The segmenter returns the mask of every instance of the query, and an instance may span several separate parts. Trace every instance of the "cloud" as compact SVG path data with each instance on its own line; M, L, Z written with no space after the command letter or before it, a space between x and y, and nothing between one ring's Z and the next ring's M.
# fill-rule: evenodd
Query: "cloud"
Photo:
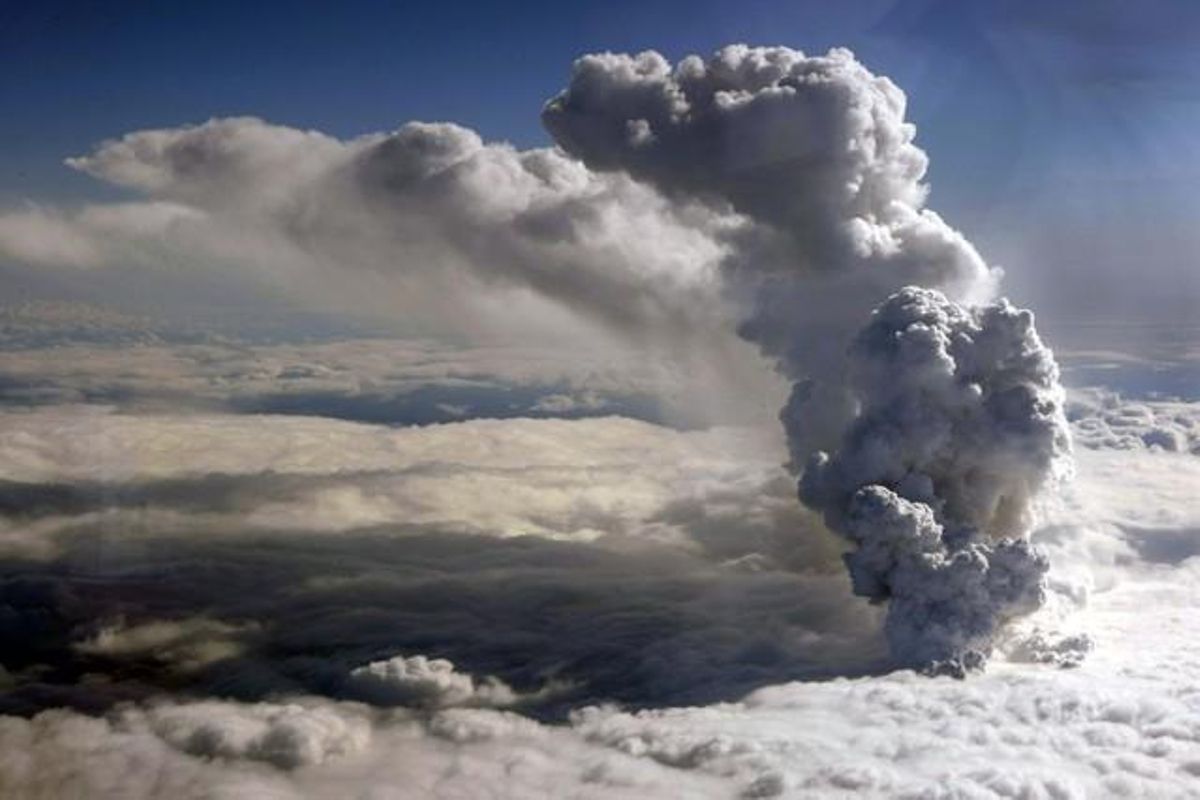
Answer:
M746 796L787 796L796 792L815 797L991 797L1185 796L1196 772L1196 710L1145 685L1072 673L1041 672L983 677L964 684L944 679L929 681L904 673L869 681L787 685L760 690L739 704L625 714L594 710L578 713L574 726L590 740L675 767L718 774L745 788Z
M853 602L841 576L732 569L659 546L625 552L579 543L562 543L525 537L510 540L439 533L399 535L387 528L328 537L224 531L209 537L128 539L116 528L83 527L55 561L4 560L9 578L0 583L4 664L13 681L0 700L5 713L24 713L64 705L95 712L124 699L148 698L164 691L262 701L286 693L306 692L386 704L425 704L417 679L381 683L353 670L404 652L452 661L457 671L497 677L531 713L553 717L582 702L620 701L639 706L729 699L757 686L792 678L867 673L887 667L874 612ZM200 613L226 627L189 641L163 635L163 646L149 650L151 634L186 631ZM126 620L113 647L100 645L97 634L120 613ZM495 687L472 697L500 700L503 693Z
M700 497L707 486L733 491L747 514L760 505L772 508L788 491L777 484L782 455L766 433L743 428L678 431L628 419L560 420L485 420L399 429L309 417L218 415L132 415L69 407L31 412L10 412L0 430L0 451L8 456L0 473L9 514L40 520L125 510L142 516L157 511L194 515L201 529L224 517L239 527L336 531L389 522L413 527L432 526L502 536L530 534L587 540L604 536L680 540L681 527L656 516L673 501Z
M390 702L400 705L434 708L457 706L503 707L514 705L518 700L518 695L504 682L490 676L477 680L469 674L456 671L453 663L444 659L431 659L419 655L410 657L398 656L373 662L353 669L350 673L350 685L354 691L372 699L375 704L386 704Z
M5 664L20 683L3 701L10 712L62 704L93 710L167 686L254 699L300 689L363 699L346 677L352 669L402 653L450 659L463 670L499 678L530 708L559 709L586 697L621 697L640 705L661 697L722 697L775 678L876 669L883 662L873 610L853 603L837 569L837 544L796 501L772 438L748 428L678 431L624 419L473 421L401 430L318 418L115 414L70 407L9 415L17 425L0 427L6 481L0 487L6 572L24 576L0 586L0 603L9 613ZM88 674L109 676L107 684L76 685ZM576 687L547 695L546 686Z
M28 721L4 717L0 729L5 756L0 762L0 790L16 789L36 798L81 795L148 800L160 798L319 798L366 791L369 797L402 798L429 796L475 797L499 791L502 796L555 798L567 789L580 798L599 798L624 795L706 797L722 789L721 782L706 776L677 773L650 762L590 745L566 729L543 726L514 714L476 709L450 709L423 720L399 711L387 716L369 714L364 707L305 698L284 704L184 703L125 709L98 720L63 712L48 712ZM64 751L76 755L70 769L62 769L57 758Z
M6 560L0 595L7 709L30 717L0 719L0 790L127 797L320 797L395 786L399 796L473 795L485 786L523 796L555 796L574 786L582 796L674 795L953 796L1186 796L1200 758L1186 688L1194 658L1195 553L1183 546L1200 523L1191 512L1198 460L1180 452L1083 448L1076 482L1045 510L1034 540L1053 554L1048 604L1029 624L1087 629L1093 652L1074 672L1004 661L963 683L896 673L857 680L813 680L889 669L874 609L856 603L837 568L837 541L816 547L780 462L783 454L739 431L678 432L628 420L482 421L400 430L317 419L115 415L68 407L20 415L22 426L4 426L6 474L30 491L37 479L86 488L73 526L55 528L56 554ZM579 467L580 481L619 480L646 485L668 472L646 453L685 467L674 487L626 518L660 545L634 548L526 537L505 539L385 526L363 531L316 521L304 531L252 527L247 509L296 506L284 519L313 519L308 497L329 481L370 482L424 460L471 471L508 472L534 495L546 478ZM420 493L436 518L453 519L466 496L493 503L476 489ZM518 698L517 713L478 706L479 676L493 676ZM399 657L381 669L380 693L363 692L354 671ZM169 509L192 520L184 535L173 535L158 516ZM1013 657L1028 660L1036 638L1014 630ZM454 664L451 669L413 669L415 653ZM193 442L180 458L157 458L174 442ZM747 552L770 556L757 571Z
M193 672L217 661L238 656L242 650L239 639L255 630L253 625L234 625L200 617L194 617L173 621L153 621L130 625L120 621L102 627L94 636L74 644L74 649L81 654L128 661L145 660L163 663L186 672Z
M1137 402L1123 401L1118 394L1102 391L1073 393L1069 409L1075 433L1075 440L1082 446L1093 449L1154 449L1175 453L1200 453L1200 420L1196 404L1166 401L1149 401Z
M85 344L49 351L62 325L29 331L18 318L1 388L21 408L0 413L0 710L0 776L0 789L52 796L471 796L487 790L519 796L1003 796L1184 795L1200 771L1191 683L1195 652L1194 459L1157 419L1166 406L1080 412L1075 425L1106 446L1124 424L1150 449L1084 448L1080 483L1057 500L1038 493L1062 471L1066 429L1055 365L1026 312L990 300L998 278L964 237L926 207L925 165L899 89L839 49L823 55L735 46L672 66L658 54L585 56L544 115L558 148L520 151L449 123L416 123L349 141L243 117L129 134L69 163L143 198L71 211L27 209L0 215L0 253L44 269L98 267L152 284L174 269L267 288L332 311L389 312L417 333L475 343L505 331L502 348L356 339L318 344L157 340L128 367L126 351ZM636 396L687 395L685 407L760 407L769 360L794 387L784 415L789 443L747 425L680 430L633 419L473 419L409 429L354 423L634 409ZM994 646L1002 660L991 673L958 682L892 670L951 658L959 666ZM891 601L883 640L881 612L851 594ZM788 455L811 509L796 504ZM566 353L550 365L529 341ZM844 539L852 585L838 569Z
M618 337L717 376L708 394L761 384L763 369L748 347L733 336L734 324L791 378L817 381L804 405L811 420L792 435L805 453L837 440L842 394L836 377L843 347L874 304L907 283L939 288L958 301L983 300L994 290L995 276L965 239L924 207L926 155L915 146L902 91L840 49L815 57L784 48L736 47L723 48L706 61L691 56L673 67L657 54L586 56L577 62L570 84L545 109L544 120L561 149L519 151L449 123L409 123L393 132L344 140L246 118L215 119L200 125L130 133L68 163L148 198L121 206L124 223L109 233L93 233L82 218L112 213L108 205L58 217L71 231L106 240L101 249L154 271L170 264L259 285L285 286L289 294L332 309L380 312L441 334L485 338L503 332L581 341ZM164 220L161 208L187 208L186 218ZM14 253L16 232L0 239ZM22 218L2 216L18 232ZM116 259L97 251L96 263Z
M686 428L713 424L774 425L774 411L786 392L781 381L755 364L710 370L596 342L586 345L490 343L470 345L376 333L369 335L338 331L306 337L291 333L268 338L213 334L93 306L43 303L0 311L0 406L21 407L84 403L140 412L225 411L240 413L305 415L405 425L452 421L468 417L576 417L619 415ZM745 374L736 387L724 383L731 374Z
M568 86L544 106L543 119L558 148L524 151L485 142L474 132L450 123L409 122L393 132L343 140L245 118L215 119L201 125L132 132L67 163L90 174L144 194L149 204L178 204L198 215L180 233L191 254L244 264L291 287L330 287L329 271L386 279L385 286L402 291L415 313L437 308L459 334L478 316L470 308L477 298L525 296L557 307L659 353L712 364L722 392L739 393L738 372L762 364L730 336L735 329L794 383L783 417L794 467L835 446L855 422L855 399L844 351L871 308L909 284L939 290L953 303L978 303L992 296L998 277L963 236L925 207L927 157L916 145L903 91L838 48L818 57L787 49L730 45L706 60L691 55L672 67L659 53L589 55L576 60ZM136 247L161 242L163 226L146 223L126 237ZM531 404L533 411L567 410L577 405L553 392ZM353 491L327 495L325 506L365 506ZM465 404L444 398L432 407L453 418ZM1011 487L1002 481L988 492L1005 495Z
M823 261L841 262L850 231L843 228L848 219L895 216L901 205L917 209L923 202L927 190L920 182L929 160L912 142L915 128L904 123L905 96L890 80L872 75L849 51L839 49L814 58L784 47L757 48L731 44L706 60L691 55L673 66L653 50L634 55L603 53L584 56L575 62L568 88L547 103L542 119L558 143L597 170L625 170L667 190L726 201L740 212L789 236L805 256L809 269L832 268Z
M449 123L408 123L396 131L344 141L247 118L229 118L183 128L140 131L100 145L93 154L69 160L70 165L150 198L120 206L90 206L75 215L19 212L0 216L0 251L14 258L48 264L101 265L123 260L162 270L162 261L231 274L249 268L258 281L290 285L318 306L409 313L429 324L453 309L437 330L462 334L474 327L467 310L499 312L505 303L533 307L530 292L648 341L685 341L671 330L720 339L723 312L716 296L715 263L725 249L713 232L738 223L695 205L677 204L623 175L597 175L553 149L518 151L504 144L484 144L474 132ZM68 259L31 247L52 226L59 250L72 242ZM335 277L346 272L359 276L364 292ZM487 298L487 287L507 295L502 302ZM520 317L501 314L511 326ZM388 306L377 304L383 290Z
M1159 670L1171 662L1146 661L1147 651L1123 650L1120 657L1072 671L1025 667L960 681L924 678L905 671L867 679L784 684L757 690L739 702L633 712L602 705L580 709L564 724L551 725L499 710L454 708L421 713L371 710L360 705L306 697L262 703L219 701L154 703L120 707L98 720L63 711L46 711L29 720L0 719L0 785L59 797L72 792L138 798L213 796L321 797L366 791L382 797L584 796L774 797L778 796L911 798L953 796L994 798L1124 796L1187 797L1200 767L1200 719L1178 676ZM75 756L68 771L56 767L65 751ZM1194 601L1175 599L1175 610L1193 609ZM1194 657L1194 638L1177 640Z
M369 741L369 723L365 714L339 709L335 711L319 703L301 704L264 703L240 706L216 702L199 703L151 705L145 712L127 712L116 717L117 728L135 729L146 726L158 737L178 750L201 758L243 759L262 761L283 769L290 769L315 764L364 749Z
M968 567L966 547L941 570L928 562L941 547L943 516L953 523L946 540L998 524L1019 535L1031 497L1067 450L1056 371L1047 349L1031 334L1032 318L1003 305L969 310L955 303L980 303L994 293L997 278L965 239L924 207L927 157L914 143L915 128L905 120L905 95L887 79L873 75L845 49L814 57L789 49L732 45L705 60L691 55L673 66L657 53L589 55L576 61L568 88L547 103L542 118L559 143L594 169L627 171L670 195L732 208L752 221L723 265L728 280L755 300L738 328L795 383L782 417L804 501L825 512L827 522L861 548L847 558L857 591L880 601L891 599L891 641L900 659L913 663L949 658L988 638L1009 614L1037 607L1044 562L1021 541L999 546L989 579L985 561ZM990 435L950 421L971 401L930 399L940 391L879 355L872 365L871 336L885 353L889 335L908 337L913 355L900 343L897 362L919 361L922 340L976 335L955 328L939 331L940 315L975 319L980 345L962 358L966 372L1005 376L975 404L997 420ZM896 461L900 451L927 465L937 459L920 451L990 453L984 438L998 442L1017 432L1029 453L1001 447L992 466L955 464L933 476ZM969 595L989 597L1010 611L982 612L966 636L948 609ZM938 299L912 331L887 329L886 321L925 297ZM974 492L986 495L969 500L987 512L956 519ZM877 488L847 509L853 491L879 481ZM833 490L832 484L861 469L865 478ZM904 496L932 504L927 520ZM915 574L910 582L892 574L899 563ZM854 332L877 303L872 322L854 339ZM943 598L907 605L926 590ZM821 461L823 451L836 451L833 465ZM939 375L940 361L930 356L928 370ZM954 375L943 383L968 382L972 377Z

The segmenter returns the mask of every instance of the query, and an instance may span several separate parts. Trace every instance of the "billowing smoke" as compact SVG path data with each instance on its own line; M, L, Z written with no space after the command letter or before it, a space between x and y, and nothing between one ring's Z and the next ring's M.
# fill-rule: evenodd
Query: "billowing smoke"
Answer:
M742 333L773 358L796 386L784 416L795 463L802 464L813 451L834 446L854 411L841 379L846 343L875 305L906 284L938 288L954 301L978 302L991 297L997 277L966 239L925 208L927 155L914 144L915 127L904 120L906 97L889 79L873 75L845 49L814 58L787 48L750 48L739 45L722 49L706 62L692 55L673 68L658 54L588 56L577 60L569 87L546 105L543 120L562 147L596 169L623 169L670 195L701 199L746 215L753 224L736 229L724 272L729 293L743 303Z
M1046 558L1027 542L1032 498L1061 468L1069 446L1056 365L1033 329L1032 316L1005 303L974 306L992 296L997 275L962 236L925 208L927 156L913 143L915 128L905 121L905 96L890 80L872 74L843 49L815 58L784 48L730 46L706 61L690 56L673 67L658 54L588 56L577 61L569 87L546 105L543 119L562 147L598 170L625 170L666 193L733 209L753 223L737 231L725 271L732 295L747 304L741 332L772 357L794 386L782 417L803 500L856 548L845 558L857 594L890 603L887 630L893 653L904 663L924 666L981 663L1005 621L1038 608L1043 599ZM879 302L865 329L853 334Z
M827 524L857 547L845 559L856 593L876 601L890 600L886 631L894 654L906 663L977 662L984 658L999 627L1010 618L1036 609L1043 601L1047 560L1022 535L1029 529L1030 502L1047 481L1063 471L1069 444L1057 367L1033 328L1032 315L1004 302L965 309L937 292L910 287L896 293L876 310L849 350L848 375L859 412L835 453L815 452L804 469L800 494L805 503L824 512Z

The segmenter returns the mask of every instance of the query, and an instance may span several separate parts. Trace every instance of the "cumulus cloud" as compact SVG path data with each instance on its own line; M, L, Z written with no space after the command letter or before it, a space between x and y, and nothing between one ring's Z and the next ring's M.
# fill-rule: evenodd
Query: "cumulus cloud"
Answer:
M421 306L431 298L460 302L455 318L464 318L460 299L500 288L530 293L655 347L702 353L711 364L755 364L728 336L733 324L795 384L783 415L793 466L808 464L805 487L831 482L809 456L838 448L842 436L876 436L856 407L864 388L851 380L843 351L870 308L909 283L941 290L953 302L977 302L991 296L998 276L963 237L925 207L927 156L916 146L903 92L840 49L815 57L788 49L733 45L705 60L692 55L673 66L657 53L589 55L576 61L567 88L547 103L542 117L558 148L520 151L450 123L409 123L393 132L343 140L245 118L215 119L201 125L129 133L68 164L147 197L143 203L86 209L73 229L89 233L88 219L122 223L114 235L123 248L184 246L212 259L257 264L297 285L331 265L366 276L385 275ZM954 505L971 491L995 514L1020 515L1047 468L1032 454L1028 487L1008 479L1022 470L988 468L957 486L938 486L950 507L932 509L953 525L986 528L981 519L954 520ZM1011 607L1036 605L1038 559L1017 544L995 562L1031 565L1024 579L1007 572ZM988 400L990 415L1019 426L1023 399L1007 387ZM1005 334L989 319L978 323L985 341L969 358L1002 360ZM550 392L530 405L534 411L569 411L587 400ZM950 426L955 452L967 452L979 442L967 425ZM330 492L325 506L364 506L355 492ZM1028 318L1000 307L980 312L1029 328ZM804 490L807 501L826 512L844 504ZM895 521L863 521L851 538L860 541L872 525L895 531ZM896 412L885 427L910 425L914 440L922 426ZM445 399L433 406L453 418L468 409ZM864 570L852 568L859 590L879 600L885 593L864 587ZM8 219L8 238L20 243L21 219ZM1034 376L1049 398L1053 370ZM311 378L311 370L284 370L279 379ZM971 373L1010 369L1008 365L967 366ZM903 397L878 395L874 402L904 406ZM182 208L183 220L162 212ZM961 650L965 641L934 650Z
M558 708L588 697L625 699L633 703L725 697L772 679L874 670L886 663L873 610L854 603L838 571L836 543L797 502L776 441L750 428L681 432L628 419L481 421L398 429L315 418L114 414L74 407L11 414L0 428L7 472L0 486L3 556L20 577L0 584L0 602L12 624L0 633L17 686L3 701L10 711L60 704L95 709L166 686L259 699L286 687L363 699L361 681L346 681L350 670L403 653L453 660L458 672L497 676L525 707ZM83 675L108 675L108 682L73 688Z
M350 672L350 682L353 690L372 699L375 704L392 704L434 708L461 706L503 707L515 704L519 696L506 683L490 675L478 680L471 675L457 671L453 663L445 659L430 659L420 654L412 657L396 656L357 667Z
M903 673L872 681L779 686L759 691L740 704L622 714L590 709L576 716L576 728L590 740L678 768L719 774L743 789L744 796L883 797L985 797L990 798L1124 796L1185 797L1196 775L1196 711L1188 703L1162 696L1145 684L1083 677L1071 672L1040 672L1027 675L988 676L964 685L942 679L927 681Z
M330 758L353 753L364 748L369 740L369 723L365 714L331 709L319 703L299 704L266 703L240 706L216 702L152 705L143 713L133 711L117 714L115 724L118 729L148 728L159 738L180 751L203 758L246 759L261 761L286 769L320 763Z
M1072 419L1075 441L1084 447L1095 449L1145 449L1176 453L1200 454L1200 419L1196 404L1168 400L1148 401L1123 401L1119 394L1103 390L1073 392L1068 411Z
M671 192L684 192L730 203L735 209L786 234L805 255L808 268L836 268L851 234L844 226L851 218L886 218L900 211L892 203L913 209L922 205L926 191L920 182L928 163L925 154L911 142L916 130L904 121L905 96L891 81L868 72L846 49L813 58L785 47L754 48L738 45L723 48L707 61L692 55L673 66L653 50L634 56L608 53L585 56L575 63L568 88L547 103L542 119L558 143L598 170L625 170Z
M521 707L552 717L581 702L618 701L637 706L724 700L761 685L786 679L872 672L887 667L875 614L852 602L840 576L729 569L662 547L623 553L590 545L525 538L508 540L439 533L401 535L386 529L322 537L225 531L207 537L123 539L120 528L83 527L54 562L5 561L20 573L0 583L4 664L12 679L0 699L6 714L66 705L95 712L122 700L144 698L164 691L258 700L301 691L391 705L419 706L508 701L507 693L480 677L469 678L474 691L465 697L466 675L493 675L511 689ZM239 628L188 644L178 638L154 649L147 642L169 624L170 615L190 612ZM453 673L391 664L395 653L423 653L454 663ZM117 613L124 613L130 633L105 647L95 632ZM377 662L384 664L354 675L352 671Z
M47 712L28 721L12 718L0 720L4 757L0 759L0 790L14 790L31 797L89 796L144 800L163 798L324 798L352 793L381 798L452 796L559 797L565 790L578 797L651 796L709 797L725 789L721 781L701 774L690 775L592 744L565 728L545 726L514 714L480 709L450 709L423 720L402 712L375 716L360 706L304 698L286 703L240 704L229 702L179 703L126 708L97 720L65 712ZM60 765L63 751L74 755L69 769Z
M835 441L845 420L844 393L837 379L842 348L871 307L907 283L939 288L956 300L980 300L992 292L995 276L967 241L924 206L926 156L915 144L903 93L886 78L874 75L844 49L813 57L785 48L730 46L707 60L689 57L673 67L657 54L585 56L576 63L569 86L548 104L542 117L560 149L519 151L452 124L408 123L394 132L343 140L247 118L216 119L202 125L130 133L68 162L75 168L146 195L145 202L87 208L81 215L121 216L127 223L97 234L84 220L58 214L65 233L101 242L90 259L94 263L195 264L244 279L248 274L331 306L374 307L461 336L499 313L508 328L564 331L572 326L544 304L548 301L656 349L692 357L690 363L721 375L725 386L755 386L756 359L730 336L734 323L793 379L816 382L795 404L791 437L804 454ZM53 263L55 257L24 253L24 217L8 214L0 246L16 258ZM185 218L172 218L163 208L186 209ZM350 270L355 282L335 277Z
M5 426L8 477L21 482L104 480L119 501L118 482L154 477L183 483L141 496L123 518L95 518L65 534L55 560L7 561L13 573L0 587L7 709L31 716L0 721L0 790L116 797L324 797L383 785L403 796L474 795L483 787L522 796L557 796L572 786L583 796L844 796L1187 796L1199 762L1189 690L1195 646L1194 502L1197 458L1179 452L1083 448L1078 478L1034 535L1055 557L1048 592L1071 592L1070 580L1089 579L1087 608L1074 610L1095 646L1076 674L1006 663L965 683L906 675L786 685L786 680L889 667L872 638L877 621L852 605L840 578L705 565L675 555L602 551L583 544L352 532L316 537L234 531L236 512L185 538L157 537L150 509L191 496L181 507L196 515L226 503L188 487L188 471L243 471L233 495L252 499L268 465L314 477L410 458L459 459L494 468L543 462L555 473L585 463L594 480L606 462L624 474L645 458L635 441L651 436L667 462L718 466L679 480L679 495L645 507L653 523L681 526L720 563L743 536L758 549L801 519L778 451L736 433L672 432L632 421L482 422L403 431L303 418L129 417L73 408L22 415L29 427ZM556 720L578 706L617 700L634 708L595 707L558 725L488 708L371 709L296 692L362 700L348 675L398 653L435 653L456 665L441 676L450 688L489 674L526 698L556 679L574 688L529 704L528 713ZM179 670L185 629L202 640L236 641L237 652L194 669ZM1030 637L1012 650L1019 660L1047 660L1058 644ZM196 442L183 459L156 457L169 442ZM797 556L796 566L835 562L834 550ZM154 699L181 686L204 702ZM776 477L763 505L755 469ZM664 468L649 463L627 480L644 483ZM463 491L447 491L438 502L461 504ZM102 716L42 709L73 705Z

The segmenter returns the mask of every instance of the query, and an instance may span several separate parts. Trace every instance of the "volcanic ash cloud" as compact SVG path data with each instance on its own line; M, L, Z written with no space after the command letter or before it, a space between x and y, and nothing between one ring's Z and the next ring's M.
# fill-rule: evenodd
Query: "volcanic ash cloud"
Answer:
M1049 481L1065 476L1069 466L1069 441L1057 366L1033 328L1032 314L1005 303L968 308L956 305L935 291L907 287L877 309L849 349L848 374L859 412L835 452L816 452L806 465L800 485L801 499L824 514L827 524L856 547L844 557L856 594L888 603L887 632L893 653L904 662L919 665L981 663L1000 627L1013 617L1035 610L1044 600L1047 558L1025 538L1031 522L1031 502Z
M887 628L893 652L903 663L921 666L981 663L1006 620L1037 608L1043 600L1047 559L1028 543L1031 501L1053 476L1065 473L1069 444L1056 363L1033 329L1032 315L1002 302L987 306L998 278L966 239L925 206L927 156L914 144L915 128L905 120L905 95L892 82L867 70L845 49L814 58L790 49L729 46L707 60L689 56L673 67L657 53L592 55L577 60L569 87L548 103L542 118L561 146L596 170L623 170L665 193L730 209L749 221L735 236L723 269L730 294L743 303L742 333L768 355L794 384L782 417L803 500L855 547L845 558L856 593L889 604Z

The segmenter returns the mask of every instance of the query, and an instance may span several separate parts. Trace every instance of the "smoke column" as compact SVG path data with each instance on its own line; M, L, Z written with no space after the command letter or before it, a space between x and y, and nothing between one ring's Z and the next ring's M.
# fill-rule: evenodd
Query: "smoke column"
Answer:
M888 604L887 632L893 654L905 665L957 671L984 662L1002 625L1044 602L1046 558L1028 542L1032 499L1051 481L1069 470L1069 443L1056 364L1034 330L1032 314L992 300L998 278L967 240L925 206L927 156L914 144L915 128L905 120L905 95L889 79L873 75L845 49L812 58L792 49L726 46L707 61L691 55L673 66L657 53L588 55L576 61L568 87L545 105L543 121L560 146L593 169L626 172L671 197L706 203L744 217L745 224L731 229L723 271L730 297L744 309L740 332L770 356L794 385L782 417L803 503L822 513L829 527L854 547L844 558L857 594Z

